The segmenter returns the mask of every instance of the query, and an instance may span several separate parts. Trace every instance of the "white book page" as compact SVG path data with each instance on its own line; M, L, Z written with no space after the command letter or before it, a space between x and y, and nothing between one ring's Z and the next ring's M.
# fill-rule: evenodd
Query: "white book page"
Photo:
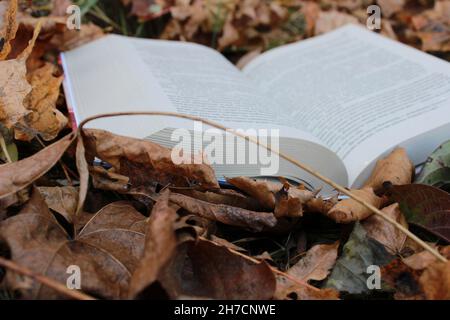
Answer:
M343 160L349 173L350 184L354 183L367 166L372 165L375 159L388 150L408 140L450 123L450 64L411 48L383 37L357 26L349 25L328 34L270 51L249 64L244 70L245 74L282 105L281 110L285 116L285 125L304 128L323 142ZM427 154L446 133L449 138L450 131L442 127L439 135L428 135L429 141L421 140L420 147L413 143L407 144L409 154L417 164L425 159Z

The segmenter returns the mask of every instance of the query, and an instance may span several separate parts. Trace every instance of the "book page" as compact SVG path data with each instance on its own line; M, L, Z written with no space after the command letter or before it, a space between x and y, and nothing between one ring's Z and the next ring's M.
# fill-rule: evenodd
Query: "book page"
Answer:
M413 137L424 137L425 133L435 129L448 134L450 130L445 131L441 128L450 122L450 64L357 26L350 25L328 34L270 51L256 59L243 70L245 74L280 103L286 125L305 128L324 143L344 161L348 170L350 183L354 183L363 171L377 158L388 150L409 140L408 151L413 160L417 163L425 160L428 152L440 144L443 135L431 134L427 135L428 139L419 146L410 142Z
M170 111L193 115L218 122L229 128L247 131L254 130L259 135L258 130L267 131L278 130L278 137L290 143L280 143L280 149L287 150L288 154L307 164L318 167L342 184L347 184L348 176L342 161L316 138L308 132L276 124L281 115L277 103L262 92L258 85L254 84L219 53L206 47L194 44L157 40L139 39L117 36L108 36L100 40L64 54L65 86L69 103L73 108L77 124L88 117L107 112L142 111ZM88 127L107 130L117 134L139 138L149 139L172 148L178 141L174 141L166 128L180 128L197 131L192 121L176 118L135 116L103 119L89 123ZM246 163L235 165L229 164L227 159L227 165L214 166L219 176L238 174L252 176L261 171L261 164L251 166ZM280 160L280 169L276 176L294 176L314 182L312 178L293 165ZM191 153L199 154L200 145L186 146ZM210 129L206 124L199 131ZM314 187L319 188L324 185L318 182ZM232 156L224 151L226 157Z

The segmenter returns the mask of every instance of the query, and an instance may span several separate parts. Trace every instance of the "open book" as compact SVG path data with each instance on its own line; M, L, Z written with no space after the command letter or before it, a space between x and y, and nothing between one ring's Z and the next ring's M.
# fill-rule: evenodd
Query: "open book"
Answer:
M424 162L428 154L442 142L450 138L450 64L439 59L355 25L348 25L330 33L268 51L255 59L241 71L228 61L219 53L207 47L189 43L131 38L113 35L108 36L62 55L66 79L65 88L70 108L77 123L90 116L108 112L139 111L172 111L211 119L233 129L278 129L280 134L279 145L280 150L309 165L336 182L351 187L359 187L368 176L377 159L399 145L405 147L416 165ZM177 144L171 135L176 128L194 129L190 121L164 117L134 117L99 119L89 126L136 138L147 138L169 147ZM215 165L218 176L257 176L262 174L258 165ZM289 163L281 161L277 175L305 180L317 187L324 185Z

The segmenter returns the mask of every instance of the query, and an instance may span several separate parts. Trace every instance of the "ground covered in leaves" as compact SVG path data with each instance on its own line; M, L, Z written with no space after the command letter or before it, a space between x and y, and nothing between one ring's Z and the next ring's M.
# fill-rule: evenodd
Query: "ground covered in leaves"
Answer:
M59 52L72 49L112 31L128 35L200 42L220 50L232 61L242 65L262 51L329 31L347 22L365 22L367 6L373 1L265 1L261 0L231 1L149 1L145 0L111 1L74 1L82 6L84 25L80 32L66 29L65 9L70 1L29 1L1 0L0 5L0 262L0 298L62 299L67 298L138 299L172 298L255 299L340 299L363 298L412 299L450 299L450 246L450 173L450 142L445 143L432 154L421 173L415 176L414 168L404 149L397 149L379 163L363 188L352 193L383 212L378 215L354 199L321 198L317 191L294 185L281 178L279 182L257 181L243 177L228 179L228 187L220 187L210 165L173 165L169 150L151 142L118 136L105 131L88 129L72 132L61 86L63 76L57 60ZM450 1L378 0L384 14L382 33L446 59L450 49ZM82 291L76 297L65 287L68 266L78 265L82 273ZM370 266L379 266L382 280L378 289L370 290ZM425 242L417 241L407 230Z

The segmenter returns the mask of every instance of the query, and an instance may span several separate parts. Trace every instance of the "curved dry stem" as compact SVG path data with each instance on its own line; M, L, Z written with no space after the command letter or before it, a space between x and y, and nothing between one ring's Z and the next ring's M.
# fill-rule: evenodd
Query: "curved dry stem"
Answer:
M1 266L11 271L33 279L38 282L70 298L77 300L96 300L96 299L86 294L76 290L69 289L64 285L54 280L42 275L35 274L29 269L25 267L21 266L14 262L0 257L0 266Z
M268 150L305 171L316 177L336 190L346 195L365 207L386 221L390 223L412 240L428 251L439 260L446 263L448 260L437 251L400 224L385 214L380 210L367 202L363 199L339 184L324 176L309 166L298 161L292 157L281 152L274 150L269 146L259 142L256 138L251 137L212 121L195 116L181 114L174 112L168 112L150 111L148 112L125 112L100 114L86 119L80 123L79 128L82 132L84 126L89 122L97 119L121 116L136 116L140 115L157 116L164 116L180 118L189 120L202 122L216 128L233 134L247 141L251 142Z

